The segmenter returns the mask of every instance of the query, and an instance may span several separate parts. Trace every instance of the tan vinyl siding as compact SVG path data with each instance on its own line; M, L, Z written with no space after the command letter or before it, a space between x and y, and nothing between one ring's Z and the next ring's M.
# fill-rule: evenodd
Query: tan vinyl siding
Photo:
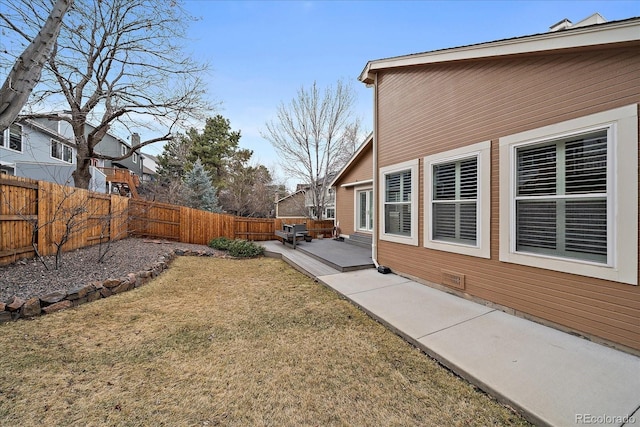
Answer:
M344 172L339 181L336 182L336 220L339 225L341 234L352 234L356 231L354 222L355 216L355 193L357 189L372 187L372 183L362 186L357 186L341 187L342 184L351 184L360 181L372 180L373 176L373 154L372 145L365 148L353 162L348 170Z
M383 241L378 241L378 261L394 270L429 282L440 283L442 269L465 274L466 293L585 334L640 350L640 287L502 262L498 261L499 241L499 174L498 139L504 136L640 102L640 63L639 46L628 47L504 59L483 60L381 71L378 76L378 124L377 129L379 168L487 140L492 142L491 199L491 260L426 249L423 245L424 216L423 209L423 182L424 164L420 161L419 207L419 246L415 247Z

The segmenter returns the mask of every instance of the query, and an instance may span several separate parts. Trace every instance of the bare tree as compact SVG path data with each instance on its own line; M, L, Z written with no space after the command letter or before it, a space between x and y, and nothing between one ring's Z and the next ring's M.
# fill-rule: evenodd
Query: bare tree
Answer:
M75 186L88 189L90 178L90 159L122 160L145 145L170 140L175 129L185 127L192 120L207 112L210 106L204 99L204 85L201 77L208 67L190 58L179 43L185 40L185 28L192 19L181 6L179 0L75 0L74 8L66 14L62 28L48 60L40 83L33 92L32 102L42 105L59 105L70 114L27 114L26 117L68 121L73 131L77 155L76 169L73 174ZM122 156L110 156L96 152L95 147L112 127L128 129L146 127L151 135L160 135L135 144ZM21 0L22 18L28 25L42 8L36 6L40 0ZM96 126L87 132L86 124L90 122Z
M27 46L15 61L0 91L0 130L4 129L13 123L26 103L35 85L39 82L43 66L47 60L52 50L59 33L64 15L73 4L73 0L57 0L53 6L46 20L38 33L33 39L12 24L11 20L4 13L0 13L0 19L28 42Z
M277 120L268 122L262 136L270 142L279 154L282 168L290 176L301 180L308 185L307 193L311 199L317 218L321 220L328 197L327 190L333 175L340 169L344 158L350 156L353 151L348 136L357 120L352 119L352 109L355 98L353 89L339 80L334 87L330 86L321 92L315 81L310 89L300 88L296 97L287 104L281 103L278 109Z

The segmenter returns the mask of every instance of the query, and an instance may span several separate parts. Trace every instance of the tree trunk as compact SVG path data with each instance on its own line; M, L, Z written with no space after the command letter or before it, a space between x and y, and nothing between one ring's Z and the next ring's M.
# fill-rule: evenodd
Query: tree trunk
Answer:
M0 90L0 130L5 129L13 123L24 106L33 89L40 79L42 68L56 41L62 22L63 17L72 5L73 0L57 0L46 22L39 32L16 61Z
M86 144L77 144L76 168L72 174L74 181L74 185L76 188L89 189L91 179L90 162L91 157L87 149ZM76 131L75 127L73 131Z

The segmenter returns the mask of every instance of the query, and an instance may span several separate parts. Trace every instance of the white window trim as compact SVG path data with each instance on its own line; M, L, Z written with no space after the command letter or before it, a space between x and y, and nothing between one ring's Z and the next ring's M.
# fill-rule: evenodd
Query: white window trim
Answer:
M25 140L24 135L24 127L19 124L13 123L3 131L3 138L1 147L12 152L17 153L24 153L24 144ZM15 150L10 147L11 126L18 126L20 129L20 150Z
M127 155L126 154L128 150L128 147L123 143L120 144L121 148L121 156Z
M139 163L138 162L138 154L137 152L133 152L132 158L132 162L135 164Z
M416 159L381 168L379 171L379 210L380 214L379 229L379 236L380 240L416 246L419 246L418 237L418 221L419 177L419 159ZM400 172L407 170L411 170L411 195L411 236L403 236L385 233L385 175Z
M491 193L491 141L482 142L432 155L424 158L424 187L425 191L424 204L424 247L431 249L490 259L490 222L491 206L490 201ZM478 179L476 245L433 240L432 219L432 165L451 162L477 156L478 162Z
M359 203L358 196L360 192L367 191L373 191L373 188L370 186L363 186L361 187L354 187L354 216L353 221L354 227L354 232L371 234L374 230L366 230L359 228ZM373 216L376 212L371 212L370 215ZM369 180L368 183L371 184L373 180ZM373 205L374 209L375 211L375 207ZM375 224L372 225L375 227Z
M499 139L500 209L500 244L499 257L501 261L619 282L637 285L638 245L638 125L637 104L618 108L504 137ZM515 223L514 203L515 187L514 154L517 146L559 138L569 135L604 128L610 128L608 167L608 184L611 188L608 192L611 244L608 256L608 265L586 261L568 259L538 254L520 253L515 252Z
M49 150L49 154L50 158L56 161L61 162L65 164L74 164L75 152L73 148L73 147L60 141L54 140L56 139L51 139L50 142ZM63 151L62 158L53 157L51 147L54 144L59 144L63 146ZM71 149L71 161L69 162L65 161L64 158L64 147Z

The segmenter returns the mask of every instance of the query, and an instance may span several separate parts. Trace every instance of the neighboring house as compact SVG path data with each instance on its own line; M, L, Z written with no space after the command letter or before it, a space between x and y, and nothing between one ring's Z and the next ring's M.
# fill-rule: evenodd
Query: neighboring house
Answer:
M142 153L142 157L144 161L143 164L142 178L142 182L154 182L157 178L157 173L159 166L157 157L153 155L145 153Z
M331 184L335 191L336 225L338 234L345 239L357 238L367 241L370 245L374 224L373 172L373 134L370 134L342 169L336 176Z
M330 186L326 186L324 193L324 202L322 216L322 220L335 219L335 194L334 189ZM310 191L305 191L305 207L307 211L306 216L313 219L317 219L318 217L316 210L316 205L314 201L313 193ZM305 186L307 190L310 186Z
M46 181L66 185L73 185L72 173L75 169L76 155L75 144L58 127L44 126L38 120L20 119L0 133L0 174L6 174ZM89 188L94 191L106 192L106 175L92 166L92 179Z
M373 145L375 216L373 259L396 272L429 285L495 306L636 353L640 352L640 287L638 283L638 108L640 104L640 17L626 20L584 26L595 18L559 31L368 62L359 79L374 89L375 108Z
M299 190L276 201L275 206L276 213L275 214L276 218L291 218L308 217L308 209L305 205L305 190L299 188Z
M0 172L14 175L53 182L60 184L73 185L72 173L76 168L76 147L72 130L69 124L63 120L40 119L19 119L2 133L2 141L0 145ZM143 169L143 162L138 150L131 157L118 161L92 159L90 190L110 193L114 184L110 180L114 170L124 169L141 178ZM96 153L116 157L124 154L130 149L131 144L111 134L107 133L95 149ZM137 144L140 137L136 134L132 134L132 143ZM88 123L86 129L87 134L95 128Z
M297 184L295 192L290 195L276 201L276 217L307 217L311 219L317 219L316 206L309 184ZM331 220L335 218L335 194L334 189L330 186L326 186L324 194L324 202L322 216L322 220ZM332 179L328 179L329 184Z

